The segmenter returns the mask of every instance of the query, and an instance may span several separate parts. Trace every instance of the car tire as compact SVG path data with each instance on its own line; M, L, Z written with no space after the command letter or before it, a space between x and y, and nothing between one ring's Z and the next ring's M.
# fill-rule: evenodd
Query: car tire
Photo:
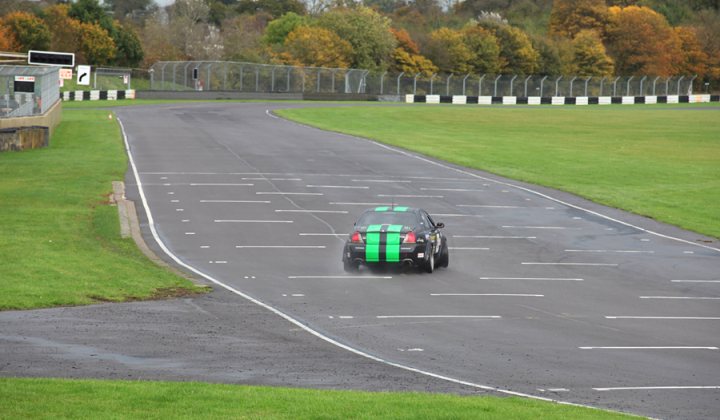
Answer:
M435 257L433 252L431 251L427 260L424 268L426 273L431 273L434 271L435 267Z
M449 266L449 249L446 243L444 243L437 264L438 267L443 267L445 268Z
M351 261L343 261L343 265L344 271L348 273L352 273L357 272L359 268L357 264Z

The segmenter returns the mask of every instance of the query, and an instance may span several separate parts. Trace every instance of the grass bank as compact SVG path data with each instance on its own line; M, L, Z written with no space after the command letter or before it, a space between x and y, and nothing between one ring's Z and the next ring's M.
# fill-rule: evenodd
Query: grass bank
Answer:
M0 248L4 254L0 266L0 309L26 309L55 306L87 304L100 301L124 301L201 291L191 282L153 264L138 250L132 239L120 239L117 209L107 203L113 180L122 180L128 164L116 120L108 118L108 111L84 110L73 112L63 111L63 120L52 139L49 148L0 154Z
M39 379L6 379L0 379L0 412L6 418L121 418L174 419L191 418L304 419L461 419L468 418L497 419L521 419L563 418L579 420L602 419L627 419L635 417L591 409L518 398L467 397L439 394L405 393L378 393L343 391L332 391L190 383Z
M390 107L353 107L286 109L277 112L282 116L321 128L370 138L465 166L574 193L600 203L650 217L720 239L720 104L689 105L558 107L500 107L419 105Z

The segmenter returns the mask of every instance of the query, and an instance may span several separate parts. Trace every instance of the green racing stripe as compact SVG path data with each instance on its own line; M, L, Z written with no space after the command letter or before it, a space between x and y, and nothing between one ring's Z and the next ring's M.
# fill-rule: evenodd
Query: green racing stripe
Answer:
M366 262L381 262L384 254L384 261L389 262L400 262L400 233L403 227L402 225L369 225L366 234L366 243L365 256ZM384 253L381 252L383 236L385 240Z

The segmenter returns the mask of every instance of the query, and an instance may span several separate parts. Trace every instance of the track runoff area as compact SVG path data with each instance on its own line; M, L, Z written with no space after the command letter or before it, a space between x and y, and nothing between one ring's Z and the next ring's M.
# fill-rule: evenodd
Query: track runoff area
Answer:
M319 338L376 361L483 389L666 418L710 418L720 413L720 276L720 250L692 240L693 235L648 221L563 194L452 166L366 140L307 127L273 116L271 107L304 105L230 104L174 105L118 109L136 180L155 240L178 264L272 311ZM444 221L450 247L450 265L432 273L400 271L345 273L341 261L342 246L356 219L368 207L394 205L426 208L436 221Z

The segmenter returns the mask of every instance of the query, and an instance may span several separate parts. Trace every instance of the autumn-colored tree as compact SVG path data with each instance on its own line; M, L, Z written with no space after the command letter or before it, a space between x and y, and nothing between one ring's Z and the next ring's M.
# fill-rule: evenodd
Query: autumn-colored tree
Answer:
M674 29L680 41L682 54L677 65L676 73L681 74L691 74L700 76L702 78L709 74L709 58L708 53L704 52L698 40L696 30L689 27L679 27Z
M178 47L171 41L171 31L168 30L168 26L163 17L157 13L148 18L140 36L144 52L144 59L142 65L145 67L149 67L153 64L159 61L175 61L182 60L186 58Z
M108 65L112 64L115 57L116 50L116 46L113 40L103 28L98 23L81 23L81 45L80 47L85 63L92 65Z
M17 11L9 13L0 20L0 24L8 30L15 41L18 48L22 51L26 51L31 49L42 50L47 50L51 41L51 34L46 24L38 17L29 13Z
M573 51L572 69L571 73L578 76L609 76L613 74L614 68L614 64L611 58L607 54L599 34L593 30L581 30L575 37L572 43Z
M293 12L289 12L269 22L265 30L263 41L268 44L283 45L289 33L301 26L307 26L308 22L307 17L299 15Z
M241 61L262 62L269 60L269 55L263 47L263 34L270 18L268 14L258 14L254 15L241 15L229 20L225 21L222 27L225 59Z
M696 23L695 23L697 38L704 52L708 53L709 78L715 79L713 86L717 89L720 85L720 11L705 10L698 14Z
M497 38L500 49L500 72L507 74L532 74L538 69L539 57L538 53L534 48L528 35L520 29L511 25L485 19L478 21L479 25L490 31Z
M241 0L238 2L237 11L241 14L254 14L261 12L268 14L273 18L277 18L287 13L291 12L300 15L304 15L306 12L306 7L303 1L299 0Z
M5 51L12 52L19 51L20 49L19 43L15 40L14 35L10 29L0 24L0 51Z
M462 32L448 28L441 28L431 32L428 43L426 54L432 61L439 68L441 72L447 73L464 74L473 72L472 62L474 57L473 51L465 44Z
M44 14L44 19L52 35L50 49L54 51L60 51L74 53L76 54L76 61L80 63L84 63L86 59L82 56L81 45L82 33L81 22L69 16L69 6L64 4L56 4L45 9Z
M608 9L604 0L554 0L550 20L550 34L552 35L573 38L582 30L594 30L599 33L603 33L608 19Z
M675 74L681 54L681 42L677 34L670 26L664 17L651 9L645 7L631 6L623 8L615 6L610 8L610 17L607 32L607 48L610 56L615 60L616 74L631 75L646 75L669 76Z
M473 56L469 62L473 72L478 73L486 73L495 74L499 72L501 67L500 56L500 47L498 43L498 39L490 31L475 24L470 24L462 30L464 44L472 51Z
M414 74L421 73L427 77L440 71L431 60L419 54L419 48L407 32L403 29L396 29L392 28L391 32L395 37L397 42L397 46L392 55L392 61L390 69L396 73L403 72L407 74Z
M299 64L304 66L338 68L348 68L352 55L352 46L346 41L342 39L335 33L324 28L316 27L300 26L294 30L288 35L284 45L284 52L287 54L279 56L286 59L285 64Z
M371 9L364 7L358 7L353 9L335 9L328 12L319 17L318 22L319 26L332 31L351 44L353 51L351 66L355 68L374 70L386 69L390 61L390 57L396 46L395 38L390 31L390 20Z

